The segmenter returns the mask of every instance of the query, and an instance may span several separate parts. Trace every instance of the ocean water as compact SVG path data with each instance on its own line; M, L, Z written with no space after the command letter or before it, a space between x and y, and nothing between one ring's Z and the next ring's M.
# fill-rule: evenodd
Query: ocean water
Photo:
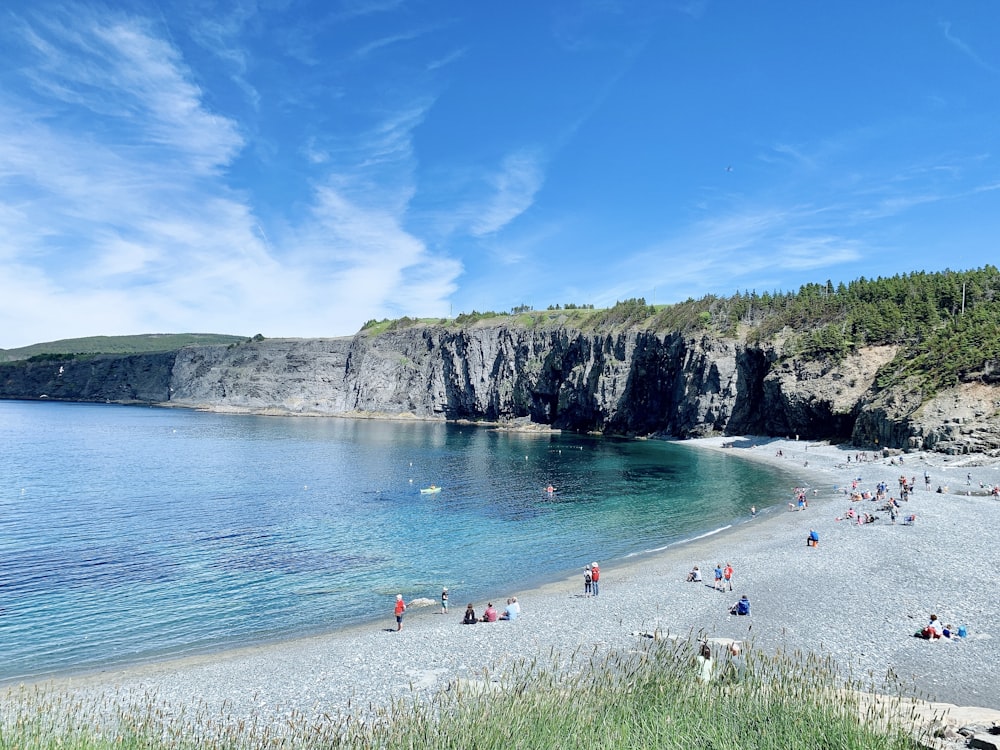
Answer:
M786 502L788 478L774 470L731 457L663 442L500 432L480 427L433 423L229 415L141 407L0 401L0 682L86 670L308 635L389 616L395 594L438 599L442 586L449 586L453 607L578 571L595 559L608 571L615 560L667 546L745 520L751 503L761 509ZM420 494L432 484L442 487L440 494Z

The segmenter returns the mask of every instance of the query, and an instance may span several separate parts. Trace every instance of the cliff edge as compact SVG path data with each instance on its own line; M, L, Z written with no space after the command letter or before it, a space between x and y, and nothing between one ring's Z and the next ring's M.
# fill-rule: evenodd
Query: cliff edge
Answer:
M1000 383L988 376L928 395L904 382L881 389L877 377L898 353L894 346L868 346L836 360L788 357L777 343L748 343L737 338L628 329L611 332L585 331L562 325L532 328L507 321L483 321L461 328L418 323L377 334L363 331L352 337L321 339L265 339L226 345L189 346L167 353L56 358L0 365L0 398L142 403L247 413L529 422L565 430L684 438L721 434L751 434L849 441L859 446L957 453L1000 453Z

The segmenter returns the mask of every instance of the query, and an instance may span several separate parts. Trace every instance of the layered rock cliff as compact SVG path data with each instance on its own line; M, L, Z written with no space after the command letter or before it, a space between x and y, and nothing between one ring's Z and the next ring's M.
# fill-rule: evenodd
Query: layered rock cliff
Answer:
M963 452L1000 450L1000 387L986 379L926 399L917 391L881 391L876 384L876 373L897 354L893 347L866 348L839 362L804 361L784 356L774 344L750 345L735 339L633 330L610 333L586 332L559 326L532 329L505 323L481 324L462 329L419 325L374 335L329 339L273 339L226 346L196 346L158 355L109 356L0 365L0 397L153 403L225 411L291 414L380 416L501 421L520 420L567 430L686 437L720 434L797 435L804 439L850 440L859 445Z

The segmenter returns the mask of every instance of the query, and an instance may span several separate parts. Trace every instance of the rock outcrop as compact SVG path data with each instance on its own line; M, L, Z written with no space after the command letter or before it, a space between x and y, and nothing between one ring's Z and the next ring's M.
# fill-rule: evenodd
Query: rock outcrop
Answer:
M797 435L804 439L849 440L859 445L904 449L930 449L953 453L1000 451L1000 380L997 367L987 367L982 377L930 398L904 387L880 391L875 376L897 354L894 347L872 347L834 363L784 356L777 344L749 344L738 339L645 331L587 332L561 326L530 328L492 320L462 329L418 324L376 335L323 339L272 339L220 346L194 346L163 354L54 359L0 365L0 397L151 403L223 411L309 415L376 416L530 422L568 430L683 437L719 434Z

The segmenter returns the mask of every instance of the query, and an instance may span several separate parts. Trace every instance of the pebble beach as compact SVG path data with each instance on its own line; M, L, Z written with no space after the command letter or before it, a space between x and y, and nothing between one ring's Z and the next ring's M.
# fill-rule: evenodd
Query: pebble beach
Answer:
M1000 571L1000 547L995 540L1000 501L988 491L1000 482L1000 460L976 456L947 456L930 453L864 456L849 447L803 441L728 437L686 441L691 450L710 450L781 466L807 494L807 508L791 509L792 485L772 498L747 498L746 521L713 534L625 560L601 560L600 595L584 596L583 568L593 560L580 560L580 573L529 590L499 589L492 600L501 612L508 597L517 596L523 612L517 621L462 626L466 601L459 590L451 592L450 613L440 614L439 588L410 603L401 632L396 632L392 597L374 601L372 623L304 639L46 681L45 688L69 693L81 700L103 700L116 696L153 696L164 704L277 722L293 713L307 717L362 710L415 696L429 696L458 680L490 681L519 661L636 646L637 638L701 635L719 645L734 640L765 650L803 650L831 656L842 669L878 678L890 672L919 697L985 723L1000 721L1000 630L994 578ZM915 490L902 505L896 524L870 500L851 503L850 487L872 491L883 480L897 499L899 476L915 477ZM967 633L966 638L927 641L913 637L932 614ZM732 591L712 588L712 569L730 562L734 570ZM730 607L744 593L753 604L750 617L731 616ZM850 507L879 516L876 522L859 525L845 515ZM696 564L706 580L693 584L685 579ZM804 543L811 529L821 538L816 548ZM751 518L750 505L767 508ZM487 601L472 602L480 614Z

